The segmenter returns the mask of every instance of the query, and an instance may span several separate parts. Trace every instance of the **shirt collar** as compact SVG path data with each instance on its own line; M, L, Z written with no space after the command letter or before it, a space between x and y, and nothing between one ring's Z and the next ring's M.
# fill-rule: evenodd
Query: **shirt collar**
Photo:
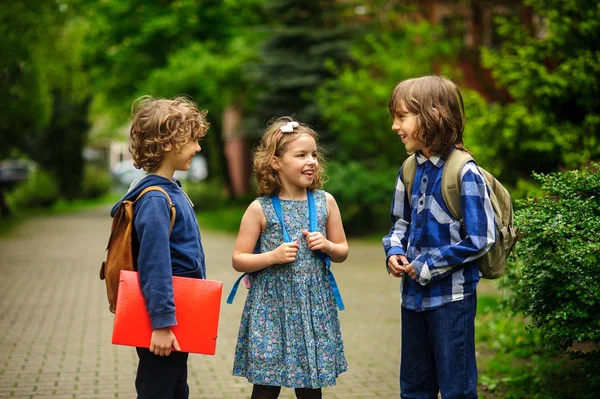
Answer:
M440 157L436 155L433 155L428 158L423 155L419 150L417 153L416 151L416 159L419 165L423 165L426 161L430 161L432 164L438 168L441 168L444 164L445 160Z

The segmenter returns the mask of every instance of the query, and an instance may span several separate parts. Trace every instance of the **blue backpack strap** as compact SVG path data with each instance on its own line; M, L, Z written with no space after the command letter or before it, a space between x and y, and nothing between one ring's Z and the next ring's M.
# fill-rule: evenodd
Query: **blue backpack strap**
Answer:
M335 279L331 269L331 261L329 256L322 252L317 250L315 253L325 263L330 284L337 306L340 311L345 309L345 307ZM313 193L307 189L309 225L309 231L314 232L318 230L316 216L316 207ZM285 227L282 208L280 200L277 194L275 194L271 197L273 207L281 225L285 243L292 241ZM239 284L248 273L243 273L235 282L226 302L231 305L238 290ZM260 253L260 238L255 248L254 253ZM250 275L255 275L259 272L255 272Z
M227 299L227 304L232 304L237 293L239 286L239 285L242 280L248 273L243 273L236 281L233 286Z
M278 218L280 222L282 229L284 238L284 242L290 242L292 241L285 227L283 215L283 213L280 200L278 195L276 194L275 194L271 196L273 207Z
M227 299L227 304L232 304L237 293L238 288L240 283L246 275L254 276L259 273L257 272L253 272L249 273L245 272L237 279L233 286ZM260 240L260 235L258 239L253 252L255 254L259 254L260 252L261 241Z
M317 256L323 260L327 268L328 277L330 284L337 306L340 311L345 309L345 306L341 297L337 283L331 270L331 262L330 257L321 251L317 250L318 251L314 251ZM313 193L311 191L307 191L309 214L309 231L313 232L317 231L316 206Z

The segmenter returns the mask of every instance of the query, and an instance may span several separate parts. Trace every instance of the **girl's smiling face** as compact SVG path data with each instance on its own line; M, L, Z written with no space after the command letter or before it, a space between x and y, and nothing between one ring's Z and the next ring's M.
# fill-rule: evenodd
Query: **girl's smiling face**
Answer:
M412 152L421 151L428 158L430 155L427 148L422 141L419 140L419 136L417 115L408 111L403 100L400 100L400 106L394 116L394 121L392 126L392 130L396 131L398 135L401 139L407 151Z
M285 151L282 156L273 158L272 165L277 172L285 192L294 192L300 189L304 190L312 184L318 170L317 147L315 139L310 134L301 134L298 138L287 144Z

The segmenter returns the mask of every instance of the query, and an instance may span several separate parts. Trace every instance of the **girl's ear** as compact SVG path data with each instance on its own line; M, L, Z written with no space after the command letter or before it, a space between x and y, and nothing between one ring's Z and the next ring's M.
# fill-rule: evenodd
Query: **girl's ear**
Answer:
M275 156L274 155L271 159L270 166L276 171L277 171L281 170L281 166L279 158Z

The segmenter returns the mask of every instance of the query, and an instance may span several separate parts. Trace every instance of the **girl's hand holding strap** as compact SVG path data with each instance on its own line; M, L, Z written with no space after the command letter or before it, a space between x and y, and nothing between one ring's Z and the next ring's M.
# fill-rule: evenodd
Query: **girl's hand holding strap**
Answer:
M303 230L302 233L306 239L307 243L309 249L313 251L315 250L319 250L329 255L331 251L331 247L333 243L328 240L319 232L310 232L307 230Z
M297 241L290 242L286 242L282 244L276 249L269 252L273 259L272 264L283 264L293 262L296 260L299 245Z

